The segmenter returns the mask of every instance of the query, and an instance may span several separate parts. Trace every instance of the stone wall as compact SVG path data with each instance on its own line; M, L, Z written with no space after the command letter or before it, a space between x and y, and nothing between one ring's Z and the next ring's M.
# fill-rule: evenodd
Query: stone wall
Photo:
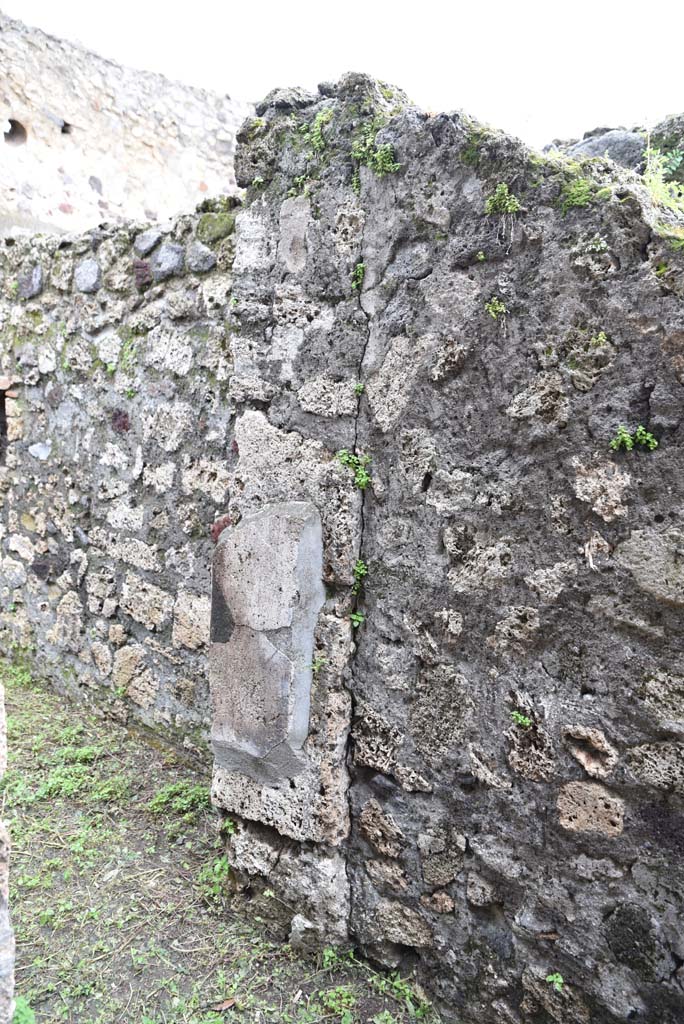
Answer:
M272 888L289 907L293 942L352 941L383 964L414 968L451 1020L496 1024L676 1023L684 1011L682 824L684 713L681 388L684 381L684 224L653 203L636 175L605 160L546 159L460 115L427 116L387 86L353 74L313 96L296 89L272 93L238 135L237 180L247 193L234 225L229 209L180 220L165 238L128 229L61 242L42 239L6 247L2 257L2 367L6 425L2 616L5 642L28 648L57 682L198 748L208 721L207 674L213 691L214 800L236 823L228 854L241 881ZM215 562L210 673L206 661L211 557Z
M233 169L234 137L238 126L251 109L251 105L171 81L160 75L123 68L82 48L0 15L0 118L2 157L0 164L0 234L42 230L78 230L129 219L162 219L190 210L205 197L236 191Z
M234 409L228 390L230 367L228 319L235 215L231 201L217 201L205 213L178 219L171 230L122 228L96 231L82 237L21 239L0 249L0 393L7 431L1 453L2 523L1 626L8 644L33 652L41 669L75 694L102 696L117 716L133 713L203 751L209 722L205 657L209 623L211 527L216 514L225 510L230 466L237 458L230 446L229 426Z

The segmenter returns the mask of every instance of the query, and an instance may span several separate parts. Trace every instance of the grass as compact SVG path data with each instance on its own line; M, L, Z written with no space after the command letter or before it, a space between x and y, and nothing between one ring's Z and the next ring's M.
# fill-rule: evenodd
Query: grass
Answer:
M4 816L12 834L11 902L17 942L17 990L25 1020L43 1024L122 1024L133 1020L142 1024L317 1024L324 1021L334 1024L404 1024L433 1014L418 990L401 976L378 973L353 953L326 949L317 958L301 956L284 943L269 891L251 900L231 890L231 872L223 855L218 819L208 800L209 769L162 745L70 704L35 682L25 670L0 662L0 679L6 686L10 764L3 783Z

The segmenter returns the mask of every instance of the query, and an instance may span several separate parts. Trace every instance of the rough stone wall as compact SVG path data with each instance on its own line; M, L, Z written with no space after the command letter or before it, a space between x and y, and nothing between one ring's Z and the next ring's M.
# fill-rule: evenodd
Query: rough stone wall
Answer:
M132 713L203 752L209 720L206 663L210 601L211 526L217 513L226 509L229 466L235 459L228 436L233 406L228 391L230 364L227 327L235 214L230 202L216 201L205 213L178 219L171 230L123 228L94 231L82 237L21 239L0 248L0 415L6 424L0 442L1 526L0 623L5 645L33 652L41 669L73 693L103 699L119 717Z
M301 941L309 928L342 926L335 906L349 912L352 939L387 964L414 965L456 1020L490 1022L678 1021L684 1012L681 608L682 227L654 208L636 177L602 160L580 165L535 157L521 145L455 115L429 116L411 108L400 94L353 75L315 98L293 91L272 94L241 133L237 182L248 189L246 207L238 218L235 292L240 330L233 337L241 514L272 500L301 499L321 510L329 618L337 636L354 609L365 617L349 644L332 645L321 631L314 656L329 659L312 681L312 707L326 706L318 691L346 693L351 698L351 736L346 760L328 744L338 778L348 771L351 831L343 840L325 816L333 806L336 824L345 824L342 808L311 801L305 832L296 817L301 775L265 787L256 777L225 778L217 767L214 796L245 819L232 840L232 859L252 879L262 871L298 909L292 937ZM623 423L632 434L640 424L659 441L656 450L611 451L610 442ZM340 448L370 456L370 484L359 490L349 466L333 467ZM520 201L515 212L487 214L487 200L503 181ZM309 738L310 756L324 747L317 715ZM353 564L360 556L369 571L353 595ZM341 735L346 707L337 704L336 735ZM316 891L316 860L326 869Z
M168 80L161 75L124 68L83 48L29 28L0 14L0 125L2 129L0 169L0 233L43 230L79 230L129 219L158 220L191 210L206 196L235 192L233 162L235 130L250 111L250 105Z
M8 247L2 256L2 328L6 434L3 623L7 638L34 648L56 677L73 666L72 688L196 742L187 726L204 723L211 521L218 541L212 653L214 799L236 823L228 853L242 878L274 888L293 909L292 940L351 939L383 963L415 969L452 1020L505 1024L676 1024L684 1012L682 751L684 747L681 388L684 381L684 226L654 207L635 175L601 159L582 164L543 158L459 115L427 116L396 91L357 75L312 96L294 89L272 93L238 135L237 179L247 192L232 235L216 244L217 266L203 274L193 242L203 221L183 218L150 255L129 229L67 243L45 240ZM622 424L632 437L641 426L659 445L609 448ZM321 565L325 594L299 576L306 545L309 566ZM486 204L502 182L518 200L501 213ZM270 544L272 595L250 563L267 564ZM273 686L274 714L263 708L264 686ZM308 733L301 738L301 700L308 702ZM319 610L313 638L307 624L310 602ZM200 704L187 701L183 679L193 684ZM99 278L93 293L76 284Z

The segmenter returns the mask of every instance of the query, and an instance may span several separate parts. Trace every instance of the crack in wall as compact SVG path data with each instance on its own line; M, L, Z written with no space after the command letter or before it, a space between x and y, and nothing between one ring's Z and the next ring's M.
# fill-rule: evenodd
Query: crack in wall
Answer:
M350 698L350 715L349 730L346 741L345 764L348 776L348 784L346 792L347 804L349 809L350 831L342 849L345 875L347 879L349 898L349 914L347 923L348 931L352 934L351 918L352 908L352 881L349 871L349 859L348 855L351 839L351 824L352 820L351 793L353 782L352 767L352 727L355 715L356 700L354 686L355 676L354 669L359 647L359 640L357 635L354 639L354 649L349 662L352 686L347 687ZM365 383L362 378L364 364L371 336L371 316L363 306L363 285L358 294L358 305L366 320L365 338L357 368L357 381L364 385L364 390L358 395L356 413L354 419L354 452L357 453L359 440L359 422L361 418L361 409L365 392ZM362 489L361 494L360 521L360 532L358 556L362 558L364 550L366 489ZM365 218L360 249L361 262L364 263L365 227ZM358 605L358 594L352 604L355 611Z

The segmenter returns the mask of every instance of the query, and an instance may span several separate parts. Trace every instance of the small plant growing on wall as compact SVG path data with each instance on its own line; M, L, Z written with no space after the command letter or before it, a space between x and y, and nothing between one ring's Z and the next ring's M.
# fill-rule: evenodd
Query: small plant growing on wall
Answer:
M352 274L352 282L351 284L352 290L359 290L362 286L365 274L365 264L361 262L354 267Z
M359 165L364 165L368 167L380 178L395 173L400 169L400 165L397 161L393 146L388 143L376 144L376 136L386 122L384 115L379 115L363 125L352 144L351 158Z
M655 450L658 446L658 441L652 433L646 430L643 425L639 425L633 433L630 433L628 429L624 425L620 425L617 430L616 435L610 440L610 448L615 451L625 450L626 451L632 451L637 445L650 451Z
M557 972L553 972L545 977L546 982L552 985L555 991L559 993L563 992L564 980L561 974Z
M485 205L485 211L487 215L516 215L521 209L521 205L516 196L509 191L509 186L505 183L499 183L492 194L487 199Z
M498 241L502 244L507 242L509 250L512 243L514 222L517 215L522 209L521 203L515 195L510 192L508 184L501 181L496 187L493 193L485 200L485 212L487 216L499 215Z
M325 656L316 656L310 666L308 666L316 677L328 660Z
M641 425L638 425L634 434L634 439L635 443L652 451L658 447L658 442L652 433L648 431Z
M317 153L322 152L326 147L326 140L323 133L325 126L329 124L333 116L333 109L330 107L316 114L310 133L310 140L313 150Z
M634 441L631 434L624 425L619 426L615 435L610 442L610 448L616 451L620 451L623 447L627 451L631 451L634 446Z
M356 629L362 625L365 620L365 616L361 612L355 611L350 614L350 619L352 623L353 628Z
M496 296L493 296L485 305L485 309L490 316L496 321L500 320L503 322L507 313L507 308L503 302Z
M610 187L600 187L593 179L579 175L565 183L561 191L559 202L562 214L565 218L570 209L586 207L599 200L610 198L611 192Z
M360 592L364 579L368 574L368 566L362 559L358 559L355 564L353 572L355 581L352 587L352 593L357 594Z
M371 461L371 457L367 455L358 455L345 449L341 449L337 454L337 458L341 464L350 468L354 474L354 484L363 491L371 480L367 468Z
M675 149L666 154L662 153L657 149L651 148L650 143L646 151L646 166L643 176L644 183L648 189L655 204L678 213L684 212L684 198L679 182L669 180L676 172L684 159L684 154L681 150Z
M532 724L532 719L518 710L517 709L510 713L512 719L515 724L523 728L529 728Z

